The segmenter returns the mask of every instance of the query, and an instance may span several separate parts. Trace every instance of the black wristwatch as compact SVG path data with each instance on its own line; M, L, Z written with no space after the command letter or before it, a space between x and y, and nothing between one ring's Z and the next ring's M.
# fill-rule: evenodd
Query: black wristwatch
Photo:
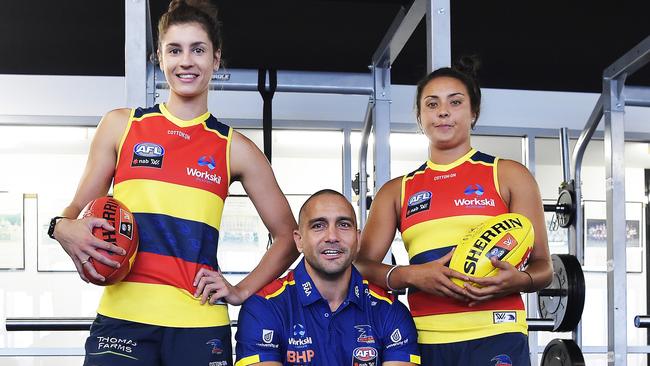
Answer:
M55 227L58 222L62 219L66 218L68 217L58 216L54 216L50 221L49 227L47 233L50 238L55 239L54 234Z

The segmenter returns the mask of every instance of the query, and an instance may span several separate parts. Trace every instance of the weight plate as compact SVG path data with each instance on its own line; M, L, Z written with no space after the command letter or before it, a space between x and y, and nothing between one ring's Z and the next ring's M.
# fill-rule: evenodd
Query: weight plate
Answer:
M581 318L584 306L585 296L585 285L584 276L580 264L575 256L566 254L554 254L551 256L553 267L553 278L551 284L546 288L538 292L538 301L541 318L554 319L554 327L553 331L560 332L566 332L574 330Z
M569 188L565 188L560 191L557 202L556 207L561 207L563 208L562 212L558 211L556 214L558 221L559 226L563 228L569 228L572 224L576 209L574 202L574 192Z
M546 346L542 356L541 365L544 366L584 366L585 363L583 355L578 345L573 340L561 339L554 339Z

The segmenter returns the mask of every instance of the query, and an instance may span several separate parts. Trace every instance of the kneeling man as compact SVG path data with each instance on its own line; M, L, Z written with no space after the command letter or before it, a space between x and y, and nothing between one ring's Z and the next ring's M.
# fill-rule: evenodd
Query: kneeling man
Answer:
M412 318L405 306L380 288L365 281L351 263L358 252L359 233L353 208L343 195L333 190L322 190L311 196L303 205L299 214L299 229L293 232L298 249L305 255L298 266L285 277L272 282L246 301L240 310L236 342L236 366L255 365L370 366L402 366L420 364L416 331Z

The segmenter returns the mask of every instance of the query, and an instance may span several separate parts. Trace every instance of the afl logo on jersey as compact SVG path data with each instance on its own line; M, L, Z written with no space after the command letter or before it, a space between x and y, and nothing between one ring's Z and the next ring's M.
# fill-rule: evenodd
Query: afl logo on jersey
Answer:
M430 209L430 203L432 195L431 191L419 191L409 197L408 202L406 217L408 217L413 214L426 210Z
M143 167L162 168L163 159L164 155L164 148L160 145L154 143L146 142L142 142L135 145L133 155L131 166L134 167Z
M134 149L134 153L140 156L145 157L162 157L164 154L164 148L157 144L145 142L143 143L139 143L135 145Z
M355 361L360 362L366 362L374 360L377 357L378 353L376 349L372 347L358 347L353 350L353 356Z

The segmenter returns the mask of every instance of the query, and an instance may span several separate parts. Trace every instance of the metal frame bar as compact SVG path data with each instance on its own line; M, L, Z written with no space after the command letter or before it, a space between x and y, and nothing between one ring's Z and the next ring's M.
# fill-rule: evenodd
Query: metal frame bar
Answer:
M69 318L61 317L45 317L41 318L6 318L6 327L7 331L88 331L95 319L94 317L73 317ZM554 324L554 319L526 318L531 328L530 331L552 331ZM238 321L233 319L230 323L230 327L237 327Z
M608 353L614 357L608 357L608 365L627 365L627 331L626 262L625 192L624 137L624 99L622 94L625 78L625 73L615 79L604 78L603 82L605 135L605 158L606 180L607 214L607 263L608 343Z
M631 86L625 85L625 106L650 107L650 87Z
M527 135L522 138L522 156L524 161L524 165L528 168L532 175L535 176L536 158L535 150L536 135ZM538 334L529 332L528 334L529 352L531 365L538 365ZM526 296L526 303L527 301L526 312L528 318L539 318L538 309L538 303L536 293L528 293ZM534 324L528 323L529 328ZM534 323L541 323L538 321L534 321Z
M587 145L592 139L596 129L603 115L603 95L598 100L573 150L572 158L574 189L576 200L576 205L575 224L569 228L569 253L575 254L582 266L584 263L584 208L582 205L581 181L582 163Z
M366 203L367 187L367 156L369 135L372 128L372 121L374 105L374 101L371 97L368 104L365 115L360 145L359 156L359 192L358 196L359 214L358 226L360 230L365 226L367 207Z
M96 127L102 117L98 116L30 115L0 115L0 126L50 126L73 127ZM326 130L340 130L349 129L353 132L362 131L363 127L363 121L346 121L318 120L310 121L306 125L304 120L274 119L274 129ZM472 133L473 136L491 136L516 137L535 136L535 138L557 138L557 129L520 127L484 126L476 126ZM246 118L228 118L226 123L235 128L260 128L262 119ZM391 133L417 133L417 127L414 123L391 122ZM650 142L650 133L636 132L625 132L625 142ZM604 140L604 135L602 131L594 131L591 140ZM578 130L569 130L569 138L578 139L582 131Z
M359 154L359 226L360 230L365 225L367 208L366 203L367 177L367 154L369 134L373 131L375 137L374 152L375 169L374 194L390 177L390 146L389 142L390 128L390 67L401 51L424 15L425 5L424 0L416 0L411 6L406 14L400 10L373 55L371 68L373 85L373 92L367 106L362 132L362 136Z
M450 0L428 0L426 12L427 26L427 72L431 72L440 67L447 67L451 65L451 30L450 32L451 17Z
M402 10L399 11L384 37L372 57L372 64L382 67L388 67L393 64L399 54L411 36L426 13L426 0L415 0L409 9L406 13Z
M276 92L320 93L362 95L371 95L373 91L373 82L371 73L314 72L308 71L277 71L277 85ZM212 90L245 91L258 91L258 70L246 69L231 69L214 73L208 89ZM156 89L169 89L163 72L159 68L155 68Z
M603 116L605 123L604 129L607 208L607 277L608 342L607 348L608 358L608 365L627 365L627 339L626 312L627 308L626 287L625 178L624 156L625 136L624 122L625 105L650 105L650 100L645 100L647 89L631 87L632 98L628 99L624 96L626 78L650 61L650 36L649 36L603 71L603 91L592 112L574 150L573 157L576 206L575 224L570 231L570 252L575 252L582 265L584 254L584 228L581 189L581 170L582 160L586 147Z
M604 70L603 77L603 91L601 96L603 113L605 125L605 154L607 213L607 285L608 289L607 300L608 308L608 365L616 365L623 366L627 364L627 321L626 271L625 186L624 150L625 138L625 109L626 99L624 95L626 77L650 62L650 35L636 46L614 62L611 66Z
M560 135L559 135L561 150L561 159L563 174L563 178L564 182L569 182L571 178L570 166L569 143L569 135L568 128L565 127L560 129Z
M391 85L390 78L390 68L385 68L373 67L374 81L374 102L372 110L372 116L374 139L374 184L373 195L377 194L379 190L390 178L390 108L391 100L390 89Z
M569 146L569 135L568 128L561 128L559 135L561 151L560 151L563 174L563 182L569 183L571 180L571 176ZM578 346L582 346L582 326L581 320L572 332L572 337ZM573 245L569 244L569 254L579 256L576 254L580 247L580 253L579 257L582 257L582 246L577 246L574 240ZM574 222L573 228L578 225ZM578 206L576 202L573 206Z
M351 160L352 156L351 145L351 128L343 128L343 139L342 156L343 160L342 165L342 184L343 194L347 199L348 201L352 202L352 173Z
M650 62L650 36L648 36L638 44L618 59L612 64L604 70L603 77L605 79L616 79L622 76L624 80L626 74L630 75L634 73L643 66Z
M0 360L6 357L36 357L59 356L66 356L70 357L77 356L82 357L86 354L84 348L2 348L0 351ZM607 347L603 346L584 346L582 349L583 354L607 354ZM627 354L650 354L650 346L629 346L627 349ZM538 352L538 355L543 352Z
M154 99L154 78L153 74L154 66L149 57L154 52L151 21L148 0L125 0L125 35L129 35L125 39L125 75L126 97L126 105L130 107L152 106ZM143 90L143 85L146 86Z

